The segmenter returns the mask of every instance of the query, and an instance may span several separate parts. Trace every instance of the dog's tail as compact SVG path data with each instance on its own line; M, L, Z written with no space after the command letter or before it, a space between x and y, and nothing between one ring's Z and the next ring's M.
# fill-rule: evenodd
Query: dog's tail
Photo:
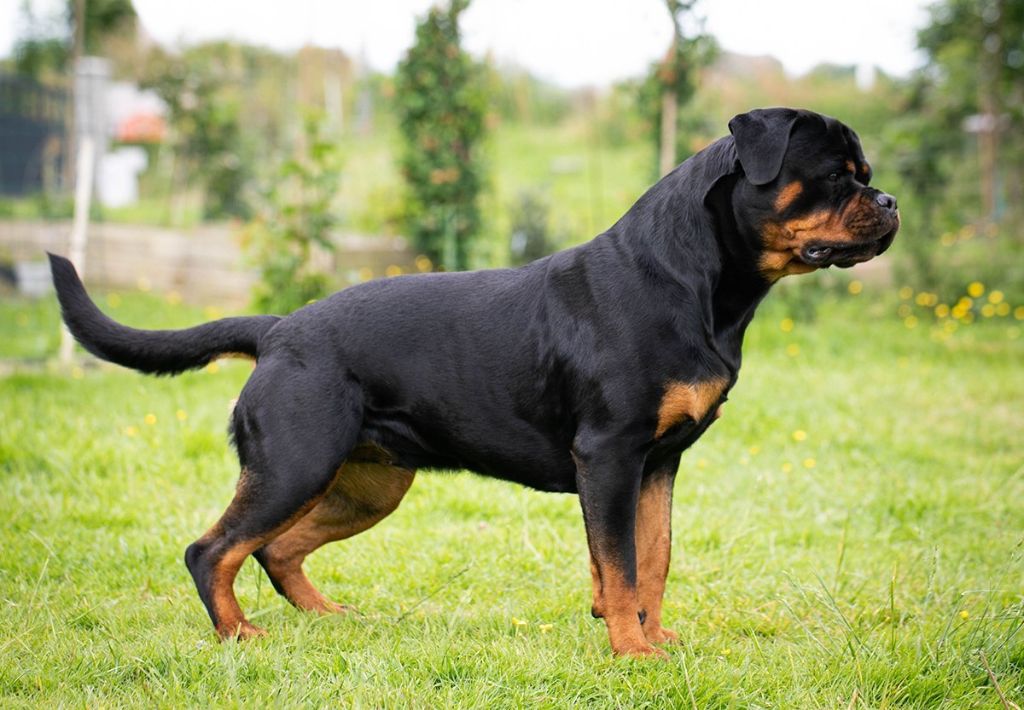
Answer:
M259 340L280 318L276 316L259 316L226 318L183 330L139 330L119 324L102 313L89 297L73 265L68 259L48 253L54 282L64 321L72 334L85 349L102 359L147 373L170 375L201 367L220 356L233 355L257 358Z

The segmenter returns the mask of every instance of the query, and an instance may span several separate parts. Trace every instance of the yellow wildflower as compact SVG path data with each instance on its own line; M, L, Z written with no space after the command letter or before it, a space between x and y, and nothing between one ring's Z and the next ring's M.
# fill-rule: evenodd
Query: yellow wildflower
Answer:
M799 429L792 432L792 436L793 440L797 442L801 442L807 439L807 432Z
M848 288L849 293L853 295L857 295L861 293L863 289L863 283L858 280L854 280L849 283Z
M780 329L784 332L791 332L794 327L794 321L789 317L783 319L780 323Z
M175 414L177 420L182 422L186 420L188 416L186 412L182 409L178 409Z
M976 281L969 284L967 290L968 294L973 298L977 298L983 295L985 291L985 286L980 282Z
M156 416L151 413L147 413L144 418L145 424L152 426L156 424L157 420Z

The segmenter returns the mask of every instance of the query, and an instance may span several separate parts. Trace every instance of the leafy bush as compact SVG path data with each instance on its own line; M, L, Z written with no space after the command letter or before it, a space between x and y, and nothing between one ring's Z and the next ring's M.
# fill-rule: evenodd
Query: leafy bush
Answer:
M399 66L396 81L396 98L401 130L405 140L402 168L408 187L407 215L409 231L417 249L445 268L458 271L469 266L470 244L481 226L477 198L482 185L481 169L476 148L484 133L485 100L480 70L459 45L458 16L469 4L464 0L453 0L447 11L435 6L417 26L415 43Z
M320 115L310 114L304 122L304 138L301 156L283 162L265 197L259 216L248 224L243 232L243 242L260 271L260 279L254 291L254 307L261 312L288 313L328 293L331 285L326 274L316 269L314 263L314 250L318 247L330 253L335 249L330 235L338 220L332 208L332 201L338 190L341 177L341 161L335 142L325 136Z
M547 255L554 251L555 247L550 237L548 224L549 206L539 192L529 190L521 192L516 202L511 208L511 228L510 241L511 263L515 265L525 264Z

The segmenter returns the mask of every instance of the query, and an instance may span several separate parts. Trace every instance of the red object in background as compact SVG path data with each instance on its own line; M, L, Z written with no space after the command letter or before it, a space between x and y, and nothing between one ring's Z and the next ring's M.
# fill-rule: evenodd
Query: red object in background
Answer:
M162 116L152 113L143 113L139 112L132 115L125 119L117 126L116 141L123 143L143 144L148 143L161 143L166 134L166 124Z

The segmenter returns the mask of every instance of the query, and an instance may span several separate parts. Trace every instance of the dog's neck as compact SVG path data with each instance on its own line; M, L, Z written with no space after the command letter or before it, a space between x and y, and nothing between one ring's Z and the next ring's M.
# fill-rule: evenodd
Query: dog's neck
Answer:
M650 189L610 231L611 235L629 245L629 249L648 272L660 274L666 281L691 291L708 294L710 302L704 323L722 356L733 370L738 370L743 336L759 304L772 285L758 270L757 236L748 225L741 225L732 207L738 180L735 147L731 138L723 138L684 162Z

